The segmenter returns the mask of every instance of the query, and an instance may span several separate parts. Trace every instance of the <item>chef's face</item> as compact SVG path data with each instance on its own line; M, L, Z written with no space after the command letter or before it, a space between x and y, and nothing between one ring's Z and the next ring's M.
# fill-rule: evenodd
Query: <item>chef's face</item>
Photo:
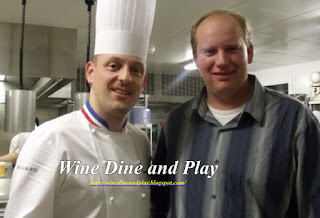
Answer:
M146 83L145 62L140 58L127 55L120 55L102 54L94 57L92 61L88 62L86 66L86 77L88 82L91 86L90 97L89 102L97 114L102 117L110 115L116 115L125 116L130 109L134 106Z

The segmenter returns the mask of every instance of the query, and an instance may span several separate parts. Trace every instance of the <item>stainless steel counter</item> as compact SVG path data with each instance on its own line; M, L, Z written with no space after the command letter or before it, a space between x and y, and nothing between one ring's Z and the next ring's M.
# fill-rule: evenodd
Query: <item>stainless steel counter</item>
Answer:
M4 177L0 177L0 218L2 218L4 215L5 208L8 200L9 198L9 193L11 181L13 170L11 162L10 163L6 163L6 173Z

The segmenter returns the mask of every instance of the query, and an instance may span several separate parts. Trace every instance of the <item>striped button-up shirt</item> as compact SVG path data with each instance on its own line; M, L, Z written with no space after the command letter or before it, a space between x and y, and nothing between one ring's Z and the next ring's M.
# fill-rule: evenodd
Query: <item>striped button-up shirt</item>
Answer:
M225 217L229 218L248 217L268 217L272 218L283 217L320 217L320 129L319 122L307 107L291 97L263 87L254 76L249 75L249 80L254 90L243 112L224 126L219 123L208 109L206 102L206 89L204 88L198 97L175 108L168 116L162 129L153 163L155 165L173 165L178 161L177 171L172 174L162 174L153 176L153 180L174 181L187 181L185 186L152 187L153 217L172 217L190 218L211 217Z

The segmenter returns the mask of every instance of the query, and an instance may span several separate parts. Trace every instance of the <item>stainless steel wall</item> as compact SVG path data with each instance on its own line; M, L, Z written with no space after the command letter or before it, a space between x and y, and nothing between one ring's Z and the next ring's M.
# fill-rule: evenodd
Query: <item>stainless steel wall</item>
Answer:
M77 30L73 29L39 26L25 24L24 47L24 62L23 71L25 77L40 77L63 78L69 78L74 79L76 78L77 34ZM0 74L15 76L19 76L19 55L21 31L21 24L0 22Z

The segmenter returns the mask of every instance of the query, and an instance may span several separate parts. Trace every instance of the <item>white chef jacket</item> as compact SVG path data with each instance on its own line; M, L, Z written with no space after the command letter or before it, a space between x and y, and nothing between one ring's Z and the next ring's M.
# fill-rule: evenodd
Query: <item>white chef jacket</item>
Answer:
M139 180L148 181L149 177L146 172L151 160L150 146L146 134L139 129L128 123L121 133L110 131L98 122L97 126L93 125L96 121L87 110L73 112L43 124L32 133L20 155L13 175L8 204L5 213L5 217L15 217L49 218L53 217L62 218L79 218L83 217L108 218L116 218L135 217L140 218L149 217L150 205L150 186L90 186L90 182L99 181L118 181L131 182ZM60 164L61 160L81 161L81 164L86 164L92 166L99 165L98 174L77 174L73 171L68 174L64 173L60 174ZM119 163L123 161L134 166L143 165L143 172L139 175L131 174L119 174L115 173L110 175L105 174L106 163L109 159Z
M26 142L30 134L30 132L23 132L19 133L13 137L10 143L9 152L10 153L17 152L15 153L20 153L21 150L23 146Z

